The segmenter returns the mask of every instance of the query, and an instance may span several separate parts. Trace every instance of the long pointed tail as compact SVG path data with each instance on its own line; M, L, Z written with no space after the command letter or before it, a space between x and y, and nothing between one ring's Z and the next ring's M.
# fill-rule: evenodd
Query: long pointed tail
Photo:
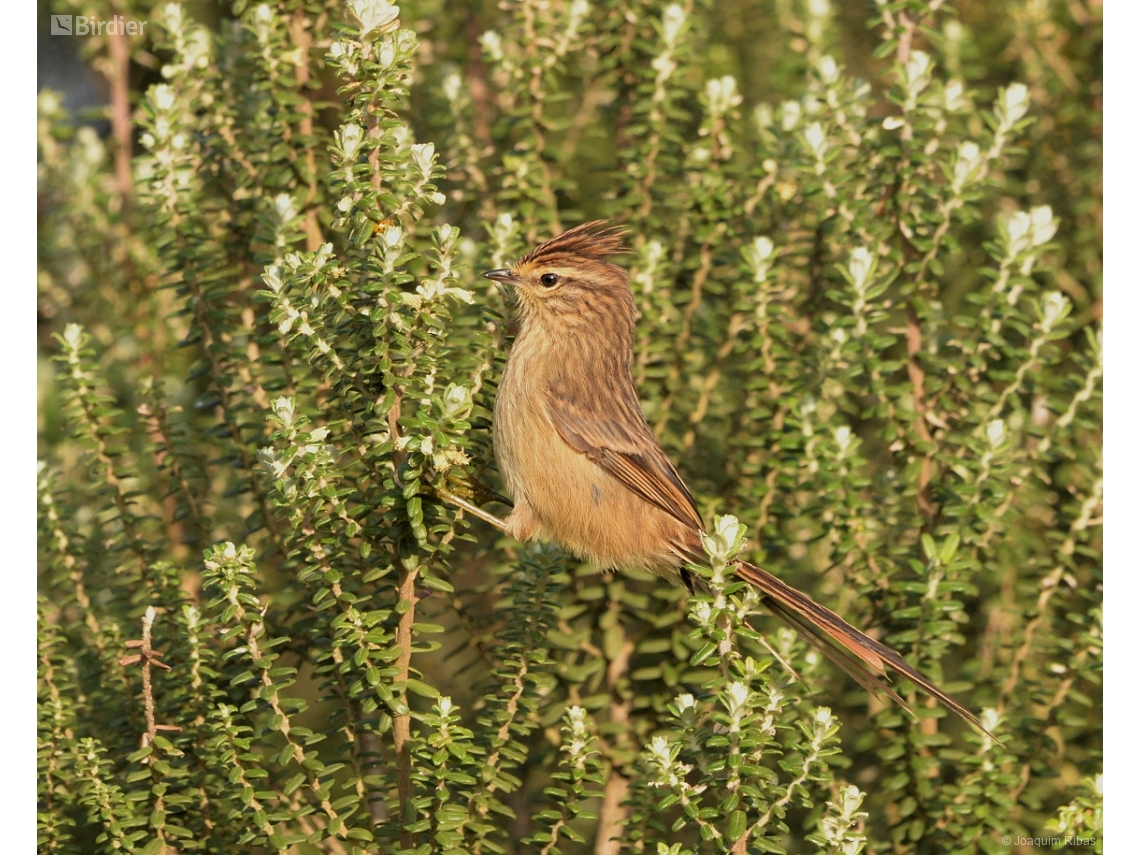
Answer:
M737 575L754 585L762 592L764 605L815 646L869 691L885 694L913 714L906 702L884 682L888 666L901 674L980 731L996 741L972 712L946 693L906 662L900 654L850 625L839 616L768 572L747 562L739 561L734 564Z

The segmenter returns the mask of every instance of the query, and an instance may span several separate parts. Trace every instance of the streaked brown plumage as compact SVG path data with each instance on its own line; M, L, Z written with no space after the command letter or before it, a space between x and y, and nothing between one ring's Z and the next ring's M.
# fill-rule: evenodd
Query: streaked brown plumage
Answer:
M519 299L522 322L499 387L494 410L494 445L498 464L514 507L504 526L517 540L549 539L603 568L640 568L655 572L677 585L685 562L705 563L700 537L704 527L693 498L645 421L631 374L636 309L627 272L606 259L625 250L622 231L596 221L576 227L542 244L511 267L482 275L513 286ZM882 680L890 666L981 730L977 717L911 667L898 653L868 636L763 569L738 561L734 571L761 590L765 606L802 634L869 690L882 692L907 706Z

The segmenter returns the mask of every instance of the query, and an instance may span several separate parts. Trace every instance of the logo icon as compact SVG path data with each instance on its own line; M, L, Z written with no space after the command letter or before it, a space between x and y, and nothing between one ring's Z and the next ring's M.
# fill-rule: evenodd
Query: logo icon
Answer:
M50 31L51 35L73 35L73 16L52 14Z

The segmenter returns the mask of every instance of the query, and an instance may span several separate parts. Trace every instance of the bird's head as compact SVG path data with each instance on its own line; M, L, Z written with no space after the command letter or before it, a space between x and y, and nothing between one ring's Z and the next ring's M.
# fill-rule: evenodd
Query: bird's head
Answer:
M518 297L524 324L572 323L576 327L592 323L612 329L614 324L630 330L637 315L627 271L607 260L610 256L628 251L624 241L625 231L608 225L605 221L594 221L576 227L540 245L509 268L487 271L482 276L512 287Z

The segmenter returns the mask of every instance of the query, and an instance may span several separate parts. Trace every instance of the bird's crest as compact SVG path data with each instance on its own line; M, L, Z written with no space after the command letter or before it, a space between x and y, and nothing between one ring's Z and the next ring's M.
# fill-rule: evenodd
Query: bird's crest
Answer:
M602 262L607 260L608 256L629 252L625 239L628 232L625 228L612 226L605 220L596 220L579 225L541 244L517 262L520 266L535 263L550 263L563 260L564 256L569 256Z

